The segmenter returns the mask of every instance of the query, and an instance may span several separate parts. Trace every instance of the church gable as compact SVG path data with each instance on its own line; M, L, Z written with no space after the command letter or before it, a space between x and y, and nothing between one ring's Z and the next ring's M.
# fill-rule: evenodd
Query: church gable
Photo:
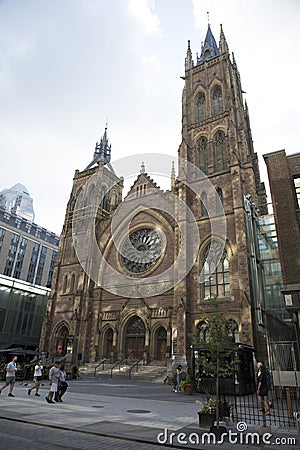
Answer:
M158 191L162 190L160 188L154 180L150 178L150 177L146 172L142 172L137 178L133 185L131 187L128 193L125 198L126 199L130 197L139 197L145 195L150 192L153 193L153 189Z

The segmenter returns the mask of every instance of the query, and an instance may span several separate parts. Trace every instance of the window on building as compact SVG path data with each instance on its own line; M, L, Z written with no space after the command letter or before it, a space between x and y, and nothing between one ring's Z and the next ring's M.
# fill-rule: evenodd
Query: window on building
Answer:
M28 240L24 237L22 237L22 238L17 256L17 257L14 270L13 277L19 279L21 275L21 272L25 254Z
M5 230L6 229L0 228L0 250L1 250L3 243L5 234Z
M8 253L4 270L4 275L8 276L12 276L13 267L15 262L18 244L20 237L18 234L13 233L12 236L10 245Z
M214 240L209 244L208 244L203 253L201 277L202 295L203 298L208 298L214 295L221 297L228 296L230 292L229 279L229 266L227 253L221 242Z
M63 293L65 293L67 291L68 277L69 276L65 275L63 283Z
M208 342L209 341L209 337L208 326L206 322L204 321L202 321L198 323L197 328L197 334L200 341Z
M34 283L34 280L36 268L38 260L38 256L40 247L40 244L36 242L35 242L33 246L31 258L30 262L26 281L30 283Z
M137 186L136 192L136 196L138 197L141 196L146 195L147 191L147 186L148 185L145 184Z
M300 176L298 176L294 178L294 186L296 195L297 203L297 208L300 209Z
M229 319L226 324L226 329L229 337L231 338L233 342L239 342L239 335L238 324L233 319Z
M204 93L199 93L196 99L196 122L199 122L205 120L206 116L206 98Z
M218 215L223 213L224 212L223 207L223 193L221 188L217 188L216 191L216 214Z
M55 262L56 262L57 252L58 251L53 251L52 254L49 270L48 274L48 278L46 287L50 288L51 286L53 274Z
M214 116L222 113L223 111L223 106L222 91L220 86L218 86L214 88L212 92L212 115Z
M44 246L42 246L41 250L38 264L37 269L35 284L41 285L42 283L42 277L45 263L47 251L47 248Z
M220 171L225 169L226 168L225 164L226 160L226 140L225 135L223 131L219 131L215 134L214 139L214 171Z
M196 163L200 170L205 174L207 174L208 170L208 142L206 137L201 137L198 143L197 159Z
M204 217L208 216L207 205L207 194L204 192L202 192L201 197L201 216Z
M70 292L74 292L75 284L75 274L72 274L71 279L70 288Z

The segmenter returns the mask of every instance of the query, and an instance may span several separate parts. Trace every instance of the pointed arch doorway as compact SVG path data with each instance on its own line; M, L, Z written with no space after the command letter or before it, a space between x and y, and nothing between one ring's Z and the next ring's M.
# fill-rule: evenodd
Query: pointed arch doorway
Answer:
M157 331L156 333L155 346L155 359L160 361L165 360L166 356L167 340L167 332L163 326L160 326Z
M142 319L138 316L133 316L129 321L126 329L125 342L125 347L126 355L129 355L129 359L140 359L143 355L145 344L145 338L146 332L145 325Z
M68 341L69 331L66 325L62 324L58 329L56 333L55 340L55 348L54 352L59 355L65 355L67 352L67 347Z

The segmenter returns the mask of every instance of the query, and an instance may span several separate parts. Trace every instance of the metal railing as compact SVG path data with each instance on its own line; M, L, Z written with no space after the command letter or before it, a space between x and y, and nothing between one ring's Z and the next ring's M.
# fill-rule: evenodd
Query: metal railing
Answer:
M117 367L119 367L119 371L120 371L121 363L122 365L125 361L125 364L127 364L128 358L131 354L135 353L135 351L130 351L132 352L128 353L125 357L118 361L111 367L111 379L113 376L113 370Z
M105 363L108 359L109 358L104 358L104 359L100 361L100 362L96 367L95 365L94 372L94 376L96 376L96 374L98 367L102 365L102 370L104 370L104 367Z
M144 360L144 357L141 357L138 361L133 364L132 367L129 368L128 374L128 378L131 379L131 373L134 368L136 368L136 372L138 372L139 363ZM144 361L143 364L144 366Z

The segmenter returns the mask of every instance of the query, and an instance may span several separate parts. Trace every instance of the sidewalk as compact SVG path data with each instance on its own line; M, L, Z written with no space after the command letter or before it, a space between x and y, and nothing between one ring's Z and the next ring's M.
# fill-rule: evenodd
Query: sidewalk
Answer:
M199 429L197 412L201 409L202 398L199 394L188 396L173 393L171 386L161 385L145 384L130 382L118 382L106 379L101 380L91 379L82 381L70 381L68 390L64 397L64 403L52 404L46 403L45 396L49 390L47 382L40 390L41 397L35 397L34 390L29 397L27 393L28 387L17 382L14 389L15 398L8 397L8 388L3 391L0 397L0 417L8 419L71 430L76 430L87 433L104 436L119 437L137 442L161 444L178 448L211 449L215 448L234 449L246 449L251 447L262 448L270 447L271 441L273 450L286 448L291 449L298 449L298 445L286 445L288 438L297 438L297 432L294 428L288 429L273 429L269 432L274 436L266 436L267 442L263 443L262 439L258 434L260 429L249 425L248 429L235 435L230 436L231 441L213 445L212 437L206 436L202 444L202 434L205 430ZM231 423L227 428L228 432L237 433L236 424ZM279 445L273 444L275 438L284 438ZM233 440L238 438L238 443ZM250 436L250 432L256 435Z

